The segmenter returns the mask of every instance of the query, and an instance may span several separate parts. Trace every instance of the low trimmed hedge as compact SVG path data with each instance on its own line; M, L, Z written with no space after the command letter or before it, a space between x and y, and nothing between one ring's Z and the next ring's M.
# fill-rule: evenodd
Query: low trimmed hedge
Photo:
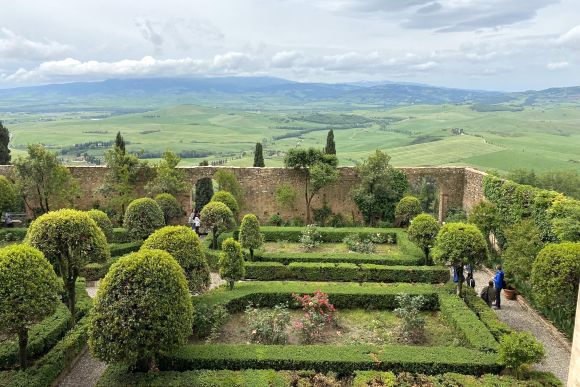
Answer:
M107 273L111 265L117 261L122 256L132 252L138 251L143 243L142 241L132 241L134 242L120 243L110 243L111 258L103 263L89 263L81 270L81 275L90 281L95 281L104 277Z
M232 370L255 369L296 370L314 370L318 372L335 372L345 376L359 370L389 370L395 372L413 372L429 374L438 374L448 372L461 372L467 374L480 375L486 373L498 373L501 369L496 355L459 347L445 347L387 346L380 347L364 345L341 346L339 350L333 345L243 345L220 344L204 345L188 345L169 353L162 354L157 361L161 371L187 371L199 369L228 369Z
M143 243L142 241L132 241L134 242L118 243L114 243L110 244L111 257L119 257L139 250Z
M403 231L399 229L373 228L344 228L318 227L317 229L321 236L322 242L329 243L341 243L345 237L352 234L356 234L363 239L369 238L373 235L379 235L388 240L384 243L397 244L398 234ZM264 237L264 241L269 242L283 241L294 242L299 242L300 238L306 227L287 227L261 226L260 231ZM238 238L239 231L237 229L234 233L234 239Z
M263 281L287 279L291 280L324 281L369 282L445 283L450 279L449 270L443 267L435 266L387 266L371 264L358 265L350 263L321 263L293 262L286 266L277 262L248 262L245 264L246 270L246 278Z
M279 262L287 265L293 262L335 262L359 264L372 263L372 264L392 266L416 266L423 265L424 261L423 257L408 256L400 254L386 255L373 254L351 253L257 253L254 257L254 262Z
M15 241L23 241L27 233L28 228L0 228L0 241L4 241L8 242Z
M27 348L27 355L29 359L37 359L50 351L65 335L71 323L72 317L68 309L64 304L60 303L55 313L47 317L29 329L29 340ZM0 344L0 369L6 369L13 368L18 362L18 342L15 337L11 340ZM86 291L85 279L79 278L76 285L78 319L85 316L92 306L92 301Z
M487 328L485 324L480 320L476 314L472 312L462 299L454 295L444 294L440 294L439 299L441 315L458 331L461 332L464 340L472 347L478 350L488 352L495 352L498 348L498 343L492 334Z
M128 243L133 241L133 239L129 233L127 229L120 227L113 229L113 233L111 243Z
M513 332L513 330L505 323L499 320L496 313L488 306L486 302L481 299L473 289L464 287L464 300L468 307L477 315L498 342L503 335Z

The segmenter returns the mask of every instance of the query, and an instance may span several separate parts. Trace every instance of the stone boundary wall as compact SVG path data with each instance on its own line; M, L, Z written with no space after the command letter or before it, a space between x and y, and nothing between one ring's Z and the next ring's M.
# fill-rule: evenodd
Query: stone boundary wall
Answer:
M296 217L306 218L306 210L304 196L304 177L301 172L292 169L268 167L263 168L245 167L208 167L186 167L180 168L186 173L187 179L193 189L200 178L213 176L217 170L221 169L233 172L245 191L245 200L242 206L241 214L254 213L264 222L274 214L278 214L285 219ZM467 210L483 198L482 180L485 173L470 168L460 167L411 167L400 168L408 177L410 184L424 178L434 179L440 192L440 213L444 213L451 206L461 207ZM351 198L351 191L359 181L354 168L350 167L339 168L340 177L337 183L323 189L313 199L312 208L320 208L325 201L334 213L340 213L348 220L361 219L361 215ZM98 193L108 167L100 166L69 166L71 173L79 182L81 194L74 203L78 208L89 209L98 203L103 204L107 200ZM298 191L294 212L284 209L277 205L274 199L274 194L277 187L285 183L292 185ZM177 198L188 213L191 209L192 192L187 192ZM0 166L0 174L11 175L12 166ZM143 184L138 184L137 192L144 196Z

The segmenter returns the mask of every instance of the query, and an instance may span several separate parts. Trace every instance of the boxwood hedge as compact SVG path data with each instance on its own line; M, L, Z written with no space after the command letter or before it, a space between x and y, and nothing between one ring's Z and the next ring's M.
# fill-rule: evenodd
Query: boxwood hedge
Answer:
M378 236L384 239L385 243L396 244L398 235L403 230L397 229L375 228L342 228L321 227L317 228L321 235L322 242L329 243L341 243L345 237L352 234L357 234L361 238L366 239L372 236ZM303 227L286 227L264 226L259 229L264 236L264 241L271 242L279 241L298 242L305 228ZM234 231L234 239L238 238L239 231Z
M444 283L449 280L449 270L443 267L433 266L387 266L372 264L364 264L358 265L351 263L325 263L293 262L286 266L278 262L246 262L246 278L264 281L284 279L315 281L374 282L403 282Z
M1 228L0 231L0 241L22 241L25 237L27 232L27 228Z
M398 266L405 266L422 265L424 262L424 258L409 255L397 254L381 255L377 254L347 253L264 253L256 253L254 257L254 261L263 262L279 262L286 265L293 262L338 262L359 264L370 263L379 265Z
M95 281L104 277L112 264L118 260L122 256L132 252L138 251L143 243L143 241L132 241L134 242L120 243L115 243L109 244L112 257L103 263L89 263L82 268L81 274L86 280Z

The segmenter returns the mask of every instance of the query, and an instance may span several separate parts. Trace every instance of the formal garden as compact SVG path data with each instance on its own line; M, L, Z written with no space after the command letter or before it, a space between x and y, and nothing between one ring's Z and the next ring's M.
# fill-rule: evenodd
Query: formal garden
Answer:
M146 176L136 159L127 158L120 142L107 156L112 170L104 188L109 204L87 211L61 207L52 198L67 199L60 189L74 183L62 168L55 172L59 186L40 198L30 188L33 182L18 169L14 178L0 177L0 195L6 212L22 201L38 200L44 208L27 227L3 228L0 233L4 246L0 250L0 386L48 386L59 382L87 346L92 356L108 364L96 385L103 386L152 385L237 386L558 386L562 384L554 375L531 368L545 356L543 346L529 333L515 331L502 321L462 278L453 283L451 271L461 274L466 265L477 267L503 262L509 286L516 287L563 332L570 333L580 277L580 246L578 242L578 202L555 193L520 185L489 176L484 187L487 200L477 205L468 218L457 210L442 226L429 212L430 201L412 196L406 178L393 169L379 151L359 167L362 184L354 189L353 198L361 210L364 221L347 220L327 209L309 209L316 192L336 180L334 159L315 150L289 152L288 166L305 171L307 182L305 199L308 213L306 223L273 217L263 226L255 215L243 213L243 193L233 174L220 173L209 186L199 188L192 207L200 212L201 237L188 225L180 224L183 212L174 196L185 188L176 166L179 161L170 155L149 176L146 197L137 197L127 176L127 164L137 168L134 176ZM275 192L280 205L287 205L292 194L286 186ZM86 282L99 285L94 300L87 295ZM126 168L114 171L122 159Z

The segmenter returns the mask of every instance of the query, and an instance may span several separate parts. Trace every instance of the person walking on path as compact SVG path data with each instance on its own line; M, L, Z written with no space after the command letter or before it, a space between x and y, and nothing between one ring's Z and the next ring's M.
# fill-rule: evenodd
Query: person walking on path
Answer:
M502 269L502 266L498 264L496 267L496 273L494 278L495 296L495 309L501 309L501 291L504 287L505 283L504 282L504 273Z
M198 236L200 236L200 230L201 222L199 213L196 213L194 217L193 223L195 231Z
M494 282L495 281L491 280L488 282L488 286L484 287L480 293L480 297L486 302L489 307L491 307L495 300L495 295Z

